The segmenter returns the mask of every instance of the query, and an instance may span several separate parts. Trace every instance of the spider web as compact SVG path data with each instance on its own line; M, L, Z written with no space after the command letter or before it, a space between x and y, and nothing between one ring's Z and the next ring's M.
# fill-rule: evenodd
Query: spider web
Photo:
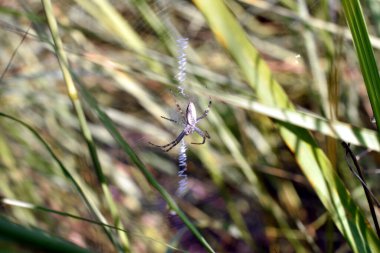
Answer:
M21 35L25 34L28 41L24 43L26 47L30 45L30 43L41 44L45 39L40 37L32 30L30 34L26 33L27 27L19 25L14 25L14 20L0 20L0 26L5 32L9 32L12 34L17 34ZM2 84L4 80L6 84L10 82L7 74L12 72L16 69L24 70L23 66L27 64L27 63L19 61L16 54L16 58L6 57L0 57L4 60L5 59L8 61L7 64L2 64L2 66L10 66L2 70L2 80L0 80ZM73 54L79 56L92 54L91 46L87 47L84 47L78 44L74 41L66 41L65 45L65 49L68 54ZM81 20L82 24L92 27L91 17L80 12L80 10L75 10L71 9L72 13L78 13L72 16L73 20L74 20L80 16L85 20ZM160 7L163 3L168 1L153 1L153 4L157 10L157 14L165 16L165 12L168 8L168 6ZM141 32L146 33L145 36L146 37L152 36L153 41L153 33L151 29L146 28L146 25L142 25ZM59 3L62 7L63 5L62 9L67 9L74 8L76 7L71 7L69 1L62 1ZM101 27L94 27L94 32L102 33L105 32ZM141 18L136 18L136 23L140 26L146 22L141 20ZM14 52L17 53L18 48L14 47ZM178 69L173 68L173 74ZM12 79L16 76L12 73ZM157 45L162 44L157 42ZM21 72L21 75L26 75ZM105 140L109 137L105 137L104 141ZM152 45L156 45L153 42ZM29 39L33 39L32 41ZM185 150L186 152L186 145Z
M185 1L165 1L159 0L148 2L154 12L168 29L158 37L156 32L139 13L137 9L131 4L124 14L125 19L137 30L140 36L144 38L149 46L147 50L151 59L162 62L169 72L172 86L164 87L165 81L160 81L157 96L150 99L167 103L165 113L155 114L157 118L161 116L169 117L181 122L182 116L176 109L175 100L179 103L184 113L190 100L195 104L198 112L202 112L207 104L198 105L198 97L192 91L190 82L195 80L191 71L186 70L186 79L179 85L184 86L186 96L181 95L177 86L181 81L173 81L181 68L182 61L178 60L178 45L174 52L168 52L169 50L163 46L165 39L169 38L175 43L179 37L189 37L189 47L186 51L192 51L191 45L200 42L195 40L197 29L192 29L186 22L182 21L179 10L190 5ZM53 2L62 12L66 12L71 21L70 25L85 30L87 35L91 33L100 34L104 41L96 42L85 40L79 36L70 37L70 30L60 29L64 39L64 49L71 59L74 67L74 71L84 79L90 79L86 84L102 99L102 93L97 91L97 87L104 83L101 91L109 89L112 93L112 79L102 70L81 67L94 62L101 66L106 65L108 60L113 61L109 64L118 64L127 66L123 70L141 82L141 86L149 85L150 80L143 80L140 76L149 76L149 71L144 72L140 70L148 69L140 60L121 54L116 49L114 53L109 45L114 43L119 46L118 41L114 41L107 35L109 31L103 27L99 26L94 18L81 8L69 1ZM25 87L30 85L29 81L38 81L37 78L50 78L55 79L60 78L60 72L55 70L51 63L57 60L53 57L46 57L46 49L50 50L48 43L48 38L40 35L49 33L37 33L36 30L42 30L47 28L36 22L19 52L23 52L23 47L28 48L35 54L39 64L44 67L38 71L25 61L17 57L11 62L9 70L5 72L4 80L7 87L12 87L14 79L23 79L27 80ZM154 121L156 126L154 131L161 127L161 122L147 119L146 114L133 114L133 108L141 109L136 94L129 94L125 92L122 105L115 103L105 104L111 108L107 112L123 131L125 138L142 154L146 153L146 144L151 139L149 135L141 134L140 130L145 128L146 122ZM178 196L183 196L188 184L186 170L187 163L186 148L186 140L182 140L176 149L179 153L179 158L175 163L171 162L170 166L179 173L177 177L171 177L169 191L173 193L177 192ZM25 20L10 19L1 19L0 26L6 33L4 40L10 33L18 42L27 29L29 24L25 25ZM94 124L93 132L97 142L108 147L113 147L112 137ZM170 140L184 129L181 123L177 125L172 124L170 129L174 135L166 140ZM69 137L58 144L64 146L66 150L75 150L74 145ZM71 127L76 124L67 116L71 113L68 111L64 121ZM110 53L105 57L102 56L102 51L97 51L101 42L106 45L100 48ZM35 110L27 114L42 118ZM170 15L174 8L180 14ZM182 223L180 228L177 223L176 229L181 230L185 227ZM7 61L10 59L10 55L0 58ZM66 106L68 102L64 97L62 103ZM131 48L125 47L126 52L132 52ZM115 7L118 8L119 1L115 1ZM176 27L171 23L176 18ZM115 92L115 101L120 100ZM150 152L163 156L161 152ZM41 100L42 107L45 100ZM123 114L124 110L130 113ZM163 163L165 167L169 163ZM158 164L152 164L155 168ZM17 47L14 44L13 50Z

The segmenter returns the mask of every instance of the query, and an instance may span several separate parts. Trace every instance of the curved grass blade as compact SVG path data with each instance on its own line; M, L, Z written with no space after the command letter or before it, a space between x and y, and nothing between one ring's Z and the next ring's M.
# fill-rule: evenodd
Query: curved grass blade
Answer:
M374 201L378 208L379 206L380 208L380 203L379 202L372 192L368 187L365 181L365 179L363 175L361 166L360 166L356 157L352 151L347 143L343 142L342 141L342 145L346 151L346 156L345 156L347 164L352 173L355 175L362 185L363 189L364 189L367 200L373 220L378 237L380 238L380 229L376 214L374 207ZM350 164L348 157L350 157L357 171L358 172L355 172Z
M0 77L0 84L3 79L5 75L9 69L16 55L18 50L21 46L26 38L27 38L29 31L31 27L30 25L27 30L25 32L21 40L17 46L16 47L11 56L10 60L9 60L7 65L2 73Z
M53 12L51 2L47 0L42 1L47 19L48 25L54 42L54 46L62 73L67 87L68 95L74 107L80 125L81 131L86 142L96 173L98 179L100 183L113 219L115 224L118 226L123 226L116 204L113 200L111 192L107 185L101 164L97 153L97 149L88 126L82 106L75 86L68 67L68 60L64 51L62 42L58 34L58 27ZM116 248L121 252L130 252L130 245L129 240L125 233L119 233L120 243L118 241L105 227L106 232L112 240ZM106 224L106 220L99 216L102 222Z
M85 192L84 188L81 186L80 179L76 178L72 174L64 165L58 157L54 152L50 146L34 128L21 120L14 117L10 115L0 112L0 117L4 117L14 121L20 124L29 130L43 145L52 157L57 163L61 170L64 175L71 181L81 197L82 197L86 205L94 216L98 218L103 224L106 220L94 203L88 196ZM112 242L113 238L112 238L110 233L107 232L107 235Z
M237 94L227 93L221 90L215 89L206 89L197 82L189 80L189 84L192 88L192 92L196 93L201 96L206 95L230 105L262 114L275 119L289 123L302 128L318 132L325 135L356 145L368 148L374 151L380 152L380 136L374 131L369 129L356 127L340 121L333 120L329 120L318 115L305 112L298 110L297 111L286 109L282 109L261 103L254 99ZM145 91L141 89L136 85L128 82L129 86L125 85L125 89L138 99L144 98L144 100L140 103L148 109L146 110L157 111L161 108L159 107L152 107L152 103L148 98L149 102L145 102L145 96L151 96ZM117 81L121 80L122 76L118 71L115 71L105 68L113 78ZM152 80L165 83L170 83L170 79L161 79L156 76L151 76ZM153 116L160 115L163 113L151 113ZM141 90L132 92L132 88ZM149 73L147 72L143 74L149 75ZM126 118L125 114L122 118Z
M195 226L178 206L174 199L170 195L156 180L143 163L134 151L130 146L123 138L115 126L112 121L107 115L99 106L97 102L87 90L80 82L76 77L76 83L79 87L83 98L91 109L95 111L99 119L103 124L108 131L123 150L129 157L130 159L142 173L145 177L148 182L158 191L165 200L170 208L172 210L177 213L180 218L194 235L206 249L209 252L215 252L206 240L201 234Z
M169 248L175 250L177 251L175 252L187 252L183 250L171 245L167 243L162 242L156 239L140 234L129 231L123 228L121 228L107 224L97 221L69 213L51 209L43 206L36 205L29 203L13 199L3 198L2 200L0 197L0 204L29 209L46 212L70 218L87 222L95 225L107 227L116 230L124 232L134 236L143 238L151 241L157 243L164 245Z
M379 100L380 94L380 77L379 72L373 51L370 41L369 36L361 6L358 0L343 0L342 3L344 9L347 22L350 28L360 65L363 77L367 90L368 95L376 121L378 127L377 128L380 134L380 104Z
M224 93L220 91L209 91L203 88L196 87L198 88L194 88L194 92L201 94L205 94L231 105L240 108L253 111L277 120L310 130L356 145L368 148L374 151L380 152L380 137L377 132L369 129L356 127L340 121L330 121L327 119L314 114L290 109L282 109L275 107L266 105L242 96Z
M279 131L283 139L289 148L294 154L296 159L302 170L310 182L321 201L329 212L335 224L351 247L354 252L380 252L380 242L371 228L367 225L367 221L358 207L352 200L350 195L340 179L335 173L330 162L324 153L307 130L282 122L278 122ZM274 79L269 68L252 45L240 25L232 15L223 2L218 0L211 1L193 0L197 6L204 15L209 25L219 42L231 55L239 66L250 86L256 93L260 101L265 101L267 105L294 110L294 106L291 102L282 88Z
M209 252L215 252L208 243L188 218L179 208L175 201L171 197L167 191L158 183L132 149L124 140L110 119L100 108L95 101L82 85L80 87L84 98L93 110L95 110L100 120L118 143L144 175L149 183L155 188L156 188L166 201L172 210L175 211L194 235ZM57 30L57 25L54 17L52 14L52 8L49 0L43 0L44 5L49 25L57 51L58 57L63 74L68 85L68 90L70 97L74 97L75 101L79 102L73 80L69 72L67 59L65 56ZM82 112L80 107L79 116ZM96 1L104 3L102 0ZM79 80L77 78L77 84L79 84ZM78 110L77 106L75 110Z
M88 253L93 252L86 249L80 247L71 243L44 233L40 230L28 228L18 225L7 220L3 218L0 218L0 238L12 241L24 247L32 248L42 250L42 252L72 253Z

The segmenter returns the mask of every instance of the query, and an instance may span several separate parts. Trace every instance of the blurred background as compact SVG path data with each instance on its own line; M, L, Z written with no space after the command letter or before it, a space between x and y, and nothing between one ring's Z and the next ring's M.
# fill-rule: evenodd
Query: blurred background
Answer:
M106 1L64 0L52 2L54 15L59 25L59 33L72 72L113 121L122 135L158 182L174 197L178 186L178 146L166 153L150 144L168 144L182 131L183 126L164 120L161 116L179 119L176 102L185 110L189 101L194 101L199 116L206 108L211 97L212 103L210 114L197 125L212 136L204 145L190 145L202 139L194 134L184 138L187 144L187 193L175 199L216 252L351 252L349 245L334 224L313 188L300 169L293 155L280 136L276 125L266 116L235 106L240 101L256 101L258 95L249 86L240 69L229 54L217 40L201 10L190 1L145 0ZM268 66L274 77L298 109L333 120L337 119L359 127L372 128L371 119L372 113L355 52L339 1L300 1L243 1L224 1ZM79 121L69 97L54 50L43 7L40 1L0 1L0 65L2 73L0 84L0 111L23 121L35 129L46 141L60 160L75 176L107 220L114 225L112 210L99 182ZM131 252L207 252L178 216L170 211L165 201L110 135L90 105L79 95L109 189L127 235ZM44 145L26 128L14 121L0 117L0 193L4 198L15 199L86 218L93 219L77 190L65 176ZM10 205L1 208L1 215L16 223L37 228L96 252L118 252L101 227L88 222L39 210L31 210ZM326 151L334 168L365 215L370 219L368 207L360 184L348 170L342 149L334 140L316 132L314 136L321 148ZM188 38L185 92L190 97L186 98L177 93L178 53L179 47L175 40L181 37ZM369 185L374 193L379 193L377 162L379 155L371 153L361 159ZM363 6L370 35L379 36L379 2L367 0ZM0 248L6 251L38 252L5 240L0 240ZM231 94L234 104L222 100ZM366 148L353 148L357 154ZM379 46L374 45L377 56Z

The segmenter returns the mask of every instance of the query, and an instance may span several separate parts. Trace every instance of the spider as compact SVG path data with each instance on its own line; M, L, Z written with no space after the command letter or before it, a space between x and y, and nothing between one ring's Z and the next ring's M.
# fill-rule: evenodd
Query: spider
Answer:
M199 122L199 121L207 116L209 112L212 102L210 98L207 109L203 113L200 117L196 118L196 111L195 106L193 102L191 102L187 105L186 114L184 114L179 104L176 102L177 109L180 113L182 117L182 121L184 128L182 132L177 136L175 140L165 145L157 145L150 142L148 143L154 146L161 148L163 151L168 152L174 147L186 136L191 134L195 132L199 134L203 139L203 141L199 143L190 143L200 145L205 144L206 138L210 139L211 138L207 132L208 131L203 131L195 125ZM161 116L162 118L170 121L178 124L178 121L168 118Z

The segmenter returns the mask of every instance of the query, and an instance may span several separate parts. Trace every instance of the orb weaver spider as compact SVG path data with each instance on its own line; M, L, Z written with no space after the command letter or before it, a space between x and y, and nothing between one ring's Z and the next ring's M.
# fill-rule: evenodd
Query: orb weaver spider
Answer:
M185 115L179 104L176 102L177 109L182 117L182 121L184 128L181 133L177 136L175 140L165 145L157 145L150 142L148 143L154 146L161 148L163 151L168 152L174 147L186 136L191 134L195 132L203 138L202 142L196 143L190 143L200 145L204 144L206 140L211 138L207 131L203 131L197 127L197 123L208 115L212 102L210 97L208 106L201 116L197 118L196 115L196 111L194 103L190 101L187 106ZM161 118L165 119L178 124L178 121L168 118L161 116Z

